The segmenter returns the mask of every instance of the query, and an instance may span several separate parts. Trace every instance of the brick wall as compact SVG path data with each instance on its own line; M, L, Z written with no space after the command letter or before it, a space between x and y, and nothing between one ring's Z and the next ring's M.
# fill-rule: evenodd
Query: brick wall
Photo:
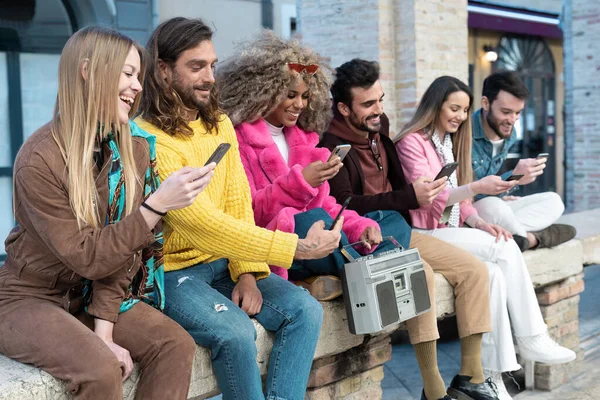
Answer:
M600 2L585 0L564 0L564 29L565 113L566 175L566 191L567 209L571 211L587 210L600 207L600 121L598 114L600 103L600 43Z
M381 81L386 95L385 109L390 118L392 132L397 132L411 116L418 100L433 79L442 75L453 75L466 82L468 77L467 14L467 0L298 0L299 31L304 41L324 56L330 58L333 68L355 57L379 61L382 69Z

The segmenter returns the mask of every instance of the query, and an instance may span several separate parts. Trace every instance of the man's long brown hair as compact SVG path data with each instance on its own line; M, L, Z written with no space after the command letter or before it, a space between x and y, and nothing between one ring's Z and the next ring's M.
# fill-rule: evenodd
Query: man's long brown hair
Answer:
M191 135L193 132L184 117L186 108L181 98L171 85L162 78L159 67L159 59L173 67L179 57L184 51L198 46L201 42L212 39L213 31L200 19L190 19L178 17L166 21L159 25L153 33L147 45L147 63L144 89L141 96L140 113L143 118L171 135L178 133ZM199 116L208 131L217 129L220 116L217 88L213 86L208 104L198 110Z

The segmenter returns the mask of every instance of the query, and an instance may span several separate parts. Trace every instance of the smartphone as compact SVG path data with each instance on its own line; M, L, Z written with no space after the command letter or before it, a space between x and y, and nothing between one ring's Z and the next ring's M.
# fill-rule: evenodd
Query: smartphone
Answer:
M506 179L507 183L508 181L512 181L521 179L524 175L525 174L514 174L510 176Z
M204 165L206 166L212 162L219 163L229 149L231 145L228 143L221 143L215 150Z
M458 166L458 162L454 162L444 165L434 180L437 180L443 177L450 177L451 174L455 171Z
M548 158L549 157L549 153L541 153L537 155L536 159L544 158Z
M340 218L343 212L347 207L351 199L351 196L348 196L344 201L341 208L339 212L333 221L329 229L330 230L332 230Z
M341 159L339 160L343 160L350 150L352 145L348 144L340 144L342 145L337 145L333 150L327 162L331 161L336 155Z

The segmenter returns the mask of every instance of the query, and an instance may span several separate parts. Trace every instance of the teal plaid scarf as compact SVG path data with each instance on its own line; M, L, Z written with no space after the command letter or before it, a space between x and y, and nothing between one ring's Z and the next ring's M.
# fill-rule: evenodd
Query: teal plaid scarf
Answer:
M142 250L142 256L140 268L134 277L120 308L120 313L127 311L135 304L141 300L162 311L164 307L164 277L163 254L163 235L161 229L155 228L153 232L155 237L154 242ZM118 222L122 219L125 206L126 197L123 172L121 166L119 149L114 139L114 135L110 134L106 141L112 152L112 164L109 171L108 181L109 187L109 208L107 216L106 225ZM156 161L156 137L142 130L135 122L130 120L129 124L132 137L141 137L148 140L150 156L150 165L145 174L144 181L144 199L148 198L160 185Z

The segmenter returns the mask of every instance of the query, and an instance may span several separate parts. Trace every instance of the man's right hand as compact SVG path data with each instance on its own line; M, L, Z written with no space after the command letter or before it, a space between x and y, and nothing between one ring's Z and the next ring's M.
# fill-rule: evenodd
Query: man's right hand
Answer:
M490 195L498 195L506 192L515 186L521 181L504 181L501 177L494 175L489 175L479 180L474 182L473 182L471 187L475 195L481 194Z
M295 256L294 258L299 260L306 259L320 259L330 254L339 247L339 242L341 238L341 231L343 224L343 218L341 216L332 230L325 230L325 225L322 220L315 222L308 231L306 238L298 240Z
M545 158L537 159L531 158L526 159L521 159L516 166L513 171L513 175L520 174L524 175L519 181L519 185L525 185L534 182L538 176L542 175L545 168L547 159Z
M413 186L416 196L418 202L420 206L431 204L433 201L446 186L447 181L447 177L443 177L439 179L434 181L429 177L420 177L413 182Z

